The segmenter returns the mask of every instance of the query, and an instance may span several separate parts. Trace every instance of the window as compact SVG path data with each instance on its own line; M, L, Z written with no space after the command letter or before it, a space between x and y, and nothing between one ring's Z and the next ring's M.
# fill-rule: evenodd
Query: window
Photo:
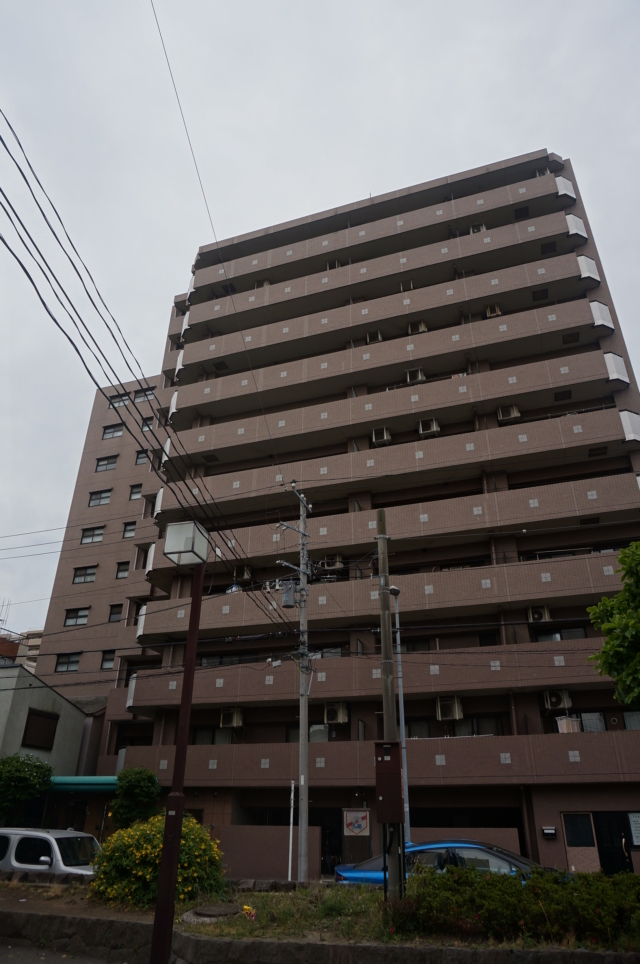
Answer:
M214 726L204 726L202 727L195 727L193 733L193 739L192 741L194 745L212 745L214 742Z
M429 722L426 720L411 720L407 722L407 730L406 734L409 739L429 739Z
M123 427L122 423L106 426L103 428L103 432L102 439L104 440L118 437L122 436L123 432Z
M541 245L541 255L543 256L556 253L556 242L554 241L552 242L548 242Z
M110 504L111 489L106 490L90 492L89 507L91 507Z
M85 608L79 608L66 610L66 613L64 622L64 626L75 626L86 625L88 619L89 607Z
M75 568L72 583L77 584L90 583L95 582L96 573L97 569L97 565Z
M563 345L578 343L580 338L580 332L576 332L572 333L563 334L562 341Z
M109 619L109 623L118 622L121 620L123 609L123 605L121 604L110 605Z
M432 850L424 851L414 855L407 855L407 860L412 867L416 862L423 866L435 868L437 872L443 872L448 862L448 855L446 849L438 850Z
M230 745L232 742L232 730L229 728L216 728L214 735L214 745Z
M606 728L604 716L602 712L585 712L581 713L583 732L605 732Z
M494 646L498 644L497 639L497 633L480 633L479 636L479 646Z
M148 460L148 455L146 450L141 450L136 453L135 465L145 464Z
M37 866L40 870L45 865L39 863L41 857L49 858L49 863L52 859L52 851L50 842L44 837L27 837L20 838L14 855L16 863L29 866Z
M115 650L108 651L103 651L102 655L101 666L101 670L108 670L113 669L114 665L115 657Z
M61 837L56 840L59 848L63 864L68 867L89 866L93 861L97 851L99 848L94 838L89 836L80 836L76 837Z
M539 633L536 634L536 640L539 642L553 642L562 640L586 638L586 630L582 627L575 628L565 628L555 632Z
M130 486L130 493L129 500L136 500L141 499L142 495L142 484L138 484Z
M105 526L101 526L97 527L82 529L81 544L98 543L102 542L104 530Z
M78 671L81 653L77 652L78 653L62 654L58 655L56 663L55 672L74 672Z
M127 406L129 403L129 396L127 392L123 394L118 394L110 397L109 404L109 408L117 408Z
M532 293L532 298L534 302L548 300L548 289L542 289Z
M498 717L472 717L454 721L454 733L455 737L474 736L503 735L502 719Z
M286 732L286 743L299 743L299 724L291 724L287 725Z
M525 206L514 209L514 217L516 221L528 218L529 216L529 210L528 206Z
M145 417L142 422L142 431L147 432L151 431L153 427L153 417L152 416L148 417Z
M154 397L154 389L155 388L151 387L147 389L137 390L134 395L134 400L135 404L140 404L146 401L152 401Z
M22 740L22 746L50 751L53 746L59 715L41 711L30 708L29 710Z
M590 813L583 813L577 814L563 814L565 830L566 841L567 847L595 847L595 843Z
M115 470L118 456L113 456L100 458L96 460L96 472L100 472L104 471Z
M625 711L623 713L625 724L625 730L640 730L640 711Z
M135 536L136 526L136 522L128 522L124 524L123 531L123 538L132 538Z
M588 457L591 458L595 457L606 456L608 451L607 446L601 446L588 449Z
M116 579L123 579L128 577L129 571L129 561L117 563Z
M470 868L474 868L484 873L490 872L504 874L510 874L511 870L511 866L508 861L500 858L488 851L484 851L479 849L465 848L460 847L454 850L458 866Z

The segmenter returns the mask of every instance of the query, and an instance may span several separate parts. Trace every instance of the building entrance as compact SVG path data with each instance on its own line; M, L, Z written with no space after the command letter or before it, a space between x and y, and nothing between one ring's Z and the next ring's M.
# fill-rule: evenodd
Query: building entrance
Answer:
M617 811L612 812L592 812L597 845L601 866L604 873L610 876L623 871L633 871L631 856L631 836L627 812Z

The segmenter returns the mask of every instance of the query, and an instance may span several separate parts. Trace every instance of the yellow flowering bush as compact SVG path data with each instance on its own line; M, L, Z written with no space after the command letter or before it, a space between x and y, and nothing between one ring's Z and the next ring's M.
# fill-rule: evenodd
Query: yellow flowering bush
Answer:
M164 813L116 832L105 841L93 864L95 877L91 885L91 895L109 902L126 904L140 908L154 906L156 899L164 829ZM220 896L224 890L222 856L216 841L212 841L207 832L191 815L185 814L183 820L176 897L176 906L201 896Z

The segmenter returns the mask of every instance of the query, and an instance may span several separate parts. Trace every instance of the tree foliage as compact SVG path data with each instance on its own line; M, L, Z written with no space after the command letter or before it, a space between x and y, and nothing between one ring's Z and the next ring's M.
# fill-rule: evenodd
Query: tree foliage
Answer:
M15 809L26 802L43 796L51 788L52 766L31 754L16 754L0 759L0 814L5 816L11 813Z
M640 542L634 542L620 552L619 560L623 586L620 592L612 598L605 597L595 606L589 607L588 611L593 625L604 633L605 641L601 650L589 658L596 664L600 675L609 675L616 684L615 696L617 700L630 706L640 705Z
M139 822L108 837L94 861L93 868L95 876L91 886L91 895L113 903L122 903L137 907L152 907L156 900L164 830L164 815L160 814L145 822ZM185 814L182 829L176 895L177 906L204 896L222 896L224 890L222 856L215 841L211 840L208 833L191 815Z
M157 777L152 771L144 767L123 769L118 776L116 795L112 804L112 814L115 825L119 828L128 828L138 821L145 821L158 814L158 798L160 789Z

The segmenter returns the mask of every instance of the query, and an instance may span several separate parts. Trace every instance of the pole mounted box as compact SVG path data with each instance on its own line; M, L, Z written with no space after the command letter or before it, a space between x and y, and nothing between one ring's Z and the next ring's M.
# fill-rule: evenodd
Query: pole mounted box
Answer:
M376 803L376 814L378 823L397 824L402 824L404 820L404 807L402 773L401 748L399 741L375 742Z

